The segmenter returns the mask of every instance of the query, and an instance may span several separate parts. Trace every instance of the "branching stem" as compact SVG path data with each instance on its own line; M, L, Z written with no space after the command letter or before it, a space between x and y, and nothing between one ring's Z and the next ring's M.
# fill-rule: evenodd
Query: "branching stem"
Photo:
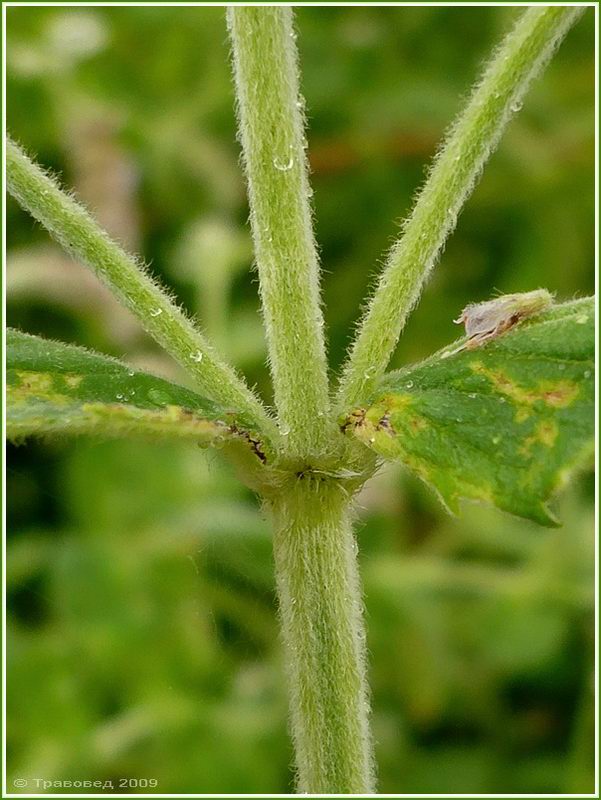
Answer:
M144 327L184 368L204 394L228 409L240 412L247 423L270 437L277 437L275 426L260 402L228 364L222 361L211 345L167 294L158 285L135 259L129 255L104 232L81 205L59 188L58 184L27 156L19 146L9 139L6 148L7 189L28 212L43 225L65 250L92 269L98 276L139 319Z
M455 226L458 214L468 197L482 168L496 146L507 123L520 107L530 82L543 68L571 26L583 12L584 8L575 6L534 6L526 10L493 56L465 109L451 127L410 216L403 226L402 236L394 245L362 322L343 371L338 397L341 411L366 400L376 382L386 369L406 320L417 301L423 286L450 233Z

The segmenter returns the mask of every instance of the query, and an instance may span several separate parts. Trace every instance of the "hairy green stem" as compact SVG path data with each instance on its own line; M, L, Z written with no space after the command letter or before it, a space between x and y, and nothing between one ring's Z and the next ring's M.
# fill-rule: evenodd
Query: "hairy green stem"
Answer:
M271 503L274 526L274 551L281 622L290 691L291 726L295 748L298 791L310 793L365 793L374 791L373 763L368 721L369 708L366 679L365 639L361 595L356 559L356 546L351 524L348 494L336 482L319 480L315 475L300 475L289 487L285 487Z
M239 412L243 420L268 436L277 437L275 426L260 402L228 364L222 361L211 345L167 294L157 284L134 258L129 255L104 232L81 205L59 188L58 184L27 156L19 146L9 139L6 148L7 189L25 209L46 228L65 250L92 269L97 275L140 320L145 329L178 361L203 392L228 410Z
M240 135L248 183L252 228L276 403L283 433L287 436L287 450L298 456L307 457L322 452L328 439L329 411L327 368L319 290L319 267L311 220L310 195L305 152L305 140L292 13L289 7L239 7L228 8L228 22L232 43Z
M526 10L493 56L465 109L450 129L411 214L404 224L402 235L392 248L343 370L338 399L342 410L366 400L378 379L386 369L406 320L417 301L423 286L449 234L455 226L457 217L486 161L497 144L508 121L521 107L522 100L533 77L542 70L569 29L585 9L572 6L535 6Z

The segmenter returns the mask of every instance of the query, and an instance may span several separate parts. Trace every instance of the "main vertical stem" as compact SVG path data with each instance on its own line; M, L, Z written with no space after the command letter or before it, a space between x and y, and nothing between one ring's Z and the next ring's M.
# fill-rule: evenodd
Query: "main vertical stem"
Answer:
M361 592L356 560L356 546L351 524L349 498L338 484L306 475L299 477L292 486L283 490L270 505L274 523L274 550L280 613L290 693L292 733L295 745L298 791L312 793L360 794L374 791L373 763L368 721L369 708L366 679L365 639Z

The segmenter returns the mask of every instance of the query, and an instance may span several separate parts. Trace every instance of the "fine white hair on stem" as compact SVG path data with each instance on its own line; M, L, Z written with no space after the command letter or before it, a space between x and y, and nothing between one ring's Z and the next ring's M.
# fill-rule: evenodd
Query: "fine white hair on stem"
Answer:
M248 423L272 437L277 437L273 422L258 399L228 364L221 359L212 345L136 258L128 254L102 230L82 205L60 188L57 182L25 154L21 147L9 139L6 147L7 189L29 213L40 222L64 249L91 269L139 319L146 331L175 358L203 392L228 410L239 412Z
M227 21L232 45L239 136L248 186L250 215L275 401L286 450L308 458L326 450L330 428L327 365L320 297L318 253L313 233L305 136L304 104L300 92L293 14L289 7L228 7Z
M389 251L386 263L359 327L343 371L338 394L338 403L342 410L366 399L388 364L408 316L416 304L426 281L456 223L457 218L486 162L497 145L506 126L513 114L520 110L523 98L532 80L545 66L569 29L585 10L580 6L535 6L526 10L492 56L465 109L451 126L429 171L428 177L417 197L413 210L402 226L401 235Z

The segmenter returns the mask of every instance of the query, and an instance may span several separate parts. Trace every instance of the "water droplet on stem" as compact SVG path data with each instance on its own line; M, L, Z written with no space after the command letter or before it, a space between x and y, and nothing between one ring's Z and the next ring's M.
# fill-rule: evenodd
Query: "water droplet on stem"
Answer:
M294 160L293 156L289 156L288 160L286 161L281 160L276 157L273 158L273 164L275 168L279 171L284 172L291 170L294 164Z

